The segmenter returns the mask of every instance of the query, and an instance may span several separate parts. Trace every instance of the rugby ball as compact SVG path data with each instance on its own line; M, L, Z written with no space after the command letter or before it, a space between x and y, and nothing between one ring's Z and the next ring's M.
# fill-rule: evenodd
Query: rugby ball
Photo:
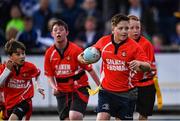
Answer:
M99 50L94 47L89 47L85 49L84 52L83 56L84 60L89 62L90 63L94 63L98 61L100 59L101 55Z

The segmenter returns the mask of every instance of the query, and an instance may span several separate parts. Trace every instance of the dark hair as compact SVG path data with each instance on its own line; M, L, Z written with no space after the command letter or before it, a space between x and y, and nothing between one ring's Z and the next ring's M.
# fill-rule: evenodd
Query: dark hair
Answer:
M125 15L121 14L117 14L113 16L111 20L111 23L112 27L117 26L117 24L121 21L129 21L129 18Z
M54 26L55 25L65 26L63 27L67 30L65 31L68 31L68 25L62 20L60 19L58 19L53 22L52 23L50 29L51 32Z
M5 45L5 52L10 55L12 55L12 53L16 53L18 48L23 49L21 50L26 50L26 49L25 45L21 42L17 41L13 39L9 40Z

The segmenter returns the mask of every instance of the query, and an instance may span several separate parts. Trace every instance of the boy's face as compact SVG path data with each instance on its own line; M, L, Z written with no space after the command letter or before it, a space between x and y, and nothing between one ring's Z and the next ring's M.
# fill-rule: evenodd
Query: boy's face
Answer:
M25 61L25 51L19 48L17 48L16 52L12 53L12 56L11 54L10 58L15 64L19 65L23 65Z
M65 27L61 25L56 25L58 24L54 25L52 30L51 34L54 39L56 43L60 43L64 40L67 39L68 31L66 31Z
M121 41L126 40L128 36L129 22L127 21L121 21L117 24L118 25L113 27L113 31L112 31L114 35L116 41Z
M132 20L130 20L129 23L130 23L129 27L129 31L128 36L131 38L135 40L138 40L140 36L141 32L141 28L140 21Z

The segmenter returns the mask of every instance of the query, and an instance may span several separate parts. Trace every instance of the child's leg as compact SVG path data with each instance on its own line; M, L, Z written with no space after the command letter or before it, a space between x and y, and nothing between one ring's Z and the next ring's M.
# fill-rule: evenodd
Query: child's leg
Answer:
M28 102L24 100L25 101L23 101L20 103L14 106L12 109L8 110L7 111L7 115L8 113L9 120L22 120L25 115L26 115L30 108L30 106Z
M16 114L12 113L9 118L9 121L18 120L19 120L18 116Z

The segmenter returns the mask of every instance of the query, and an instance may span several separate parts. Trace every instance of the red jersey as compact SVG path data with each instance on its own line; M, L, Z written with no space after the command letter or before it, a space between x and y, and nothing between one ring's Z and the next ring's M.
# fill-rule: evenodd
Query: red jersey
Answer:
M155 69L155 71L151 71L143 73L144 72L139 72L134 76L135 82L136 80L135 85L138 86L145 86L152 85L154 82L153 78L156 74L157 73L156 71L155 59L154 52L154 48L153 46L145 37L141 36L138 42L138 43L143 49L145 53L148 58L152 68Z
M6 109L10 109L11 108L22 101L27 99L31 99L33 97L34 93L34 89L33 85L32 78L39 76L40 72L40 70L36 68L37 67L33 64L29 62L25 62L22 67L21 66L19 71L15 70L15 68L12 69L10 74L7 78L5 82L4 88L4 92L5 104ZM0 66L0 73L1 75L6 66L5 64L4 64Z
M77 84L76 82L77 85L86 86L88 85L88 78L84 71L84 70L88 70L88 71L92 69L92 65L83 65L78 62L77 57L83 50L72 42L68 42L68 43L62 55L54 45L47 49L46 53L45 54L45 60L44 65L45 75L55 77L56 83L56 85L59 91L66 92L72 92L74 87L74 81L76 80ZM74 77L78 77L79 75L79 79Z
M97 48L101 51L102 61L102 70L101 75L102 87L107 90L112 91L118 92L127 91L134 86L131 82L134 72L129 69L128 66L129 66L127 62L129 62L133 60L146 61L148 61L147 57L146 57L144 52L140 46L133 40L129 38L118 45L114 43L114 40L113 35L109 35L101 38L100 39L100 40L93 46Z

